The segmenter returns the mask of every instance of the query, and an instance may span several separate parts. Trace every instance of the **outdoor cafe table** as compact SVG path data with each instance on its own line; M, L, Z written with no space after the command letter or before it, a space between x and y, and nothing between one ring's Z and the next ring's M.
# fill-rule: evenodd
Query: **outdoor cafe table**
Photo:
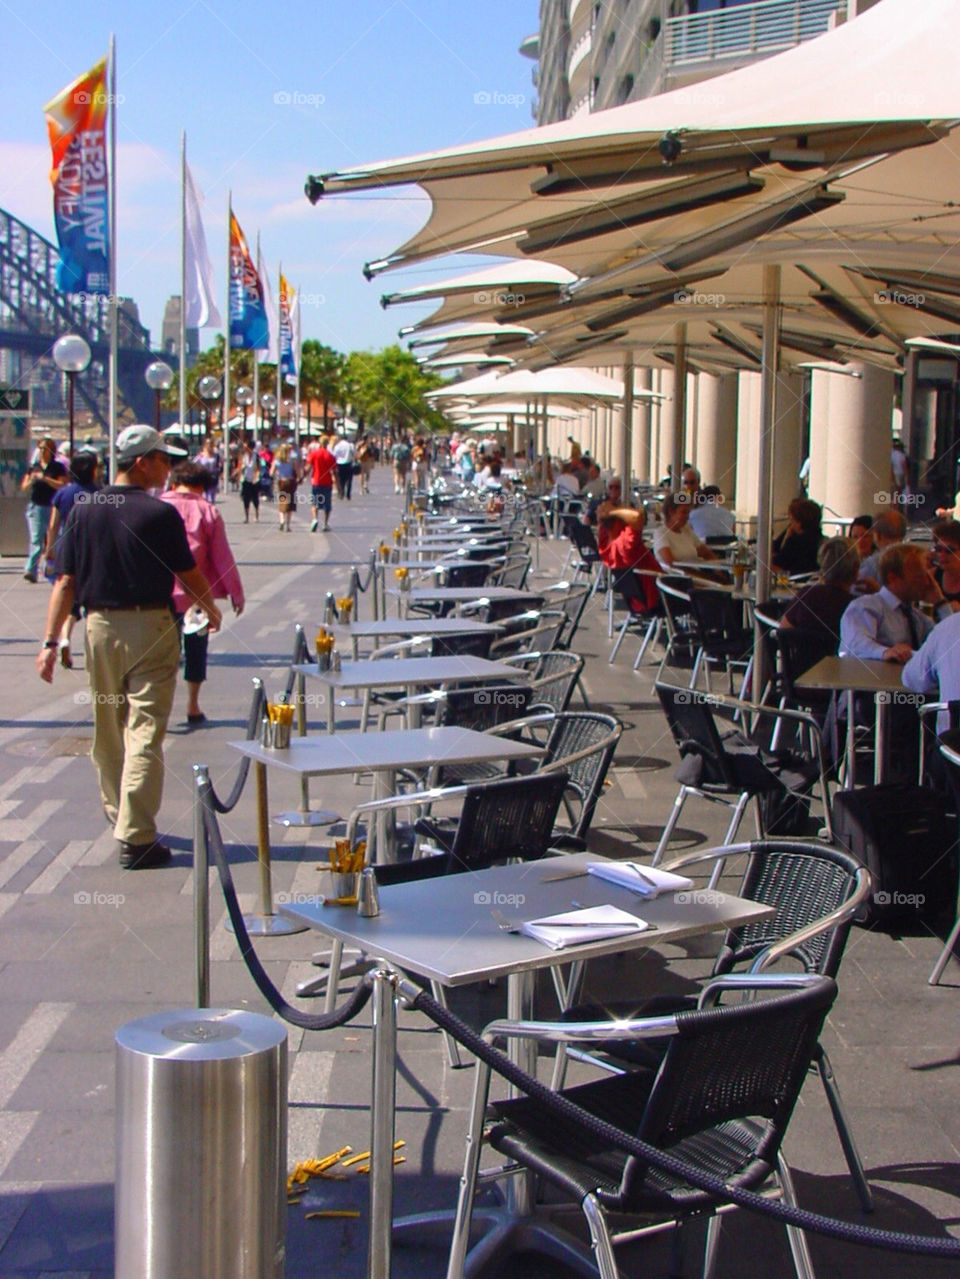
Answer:
M398 769L514 760L540 756L542 747L477 731L452 727L436 727L377 733L345 733L291 738L289 747L281 749L264 747L258 741L245 739L227 744L253 760L256 790L258 860L260 867L260 902L258 934L297 931L288 920L281 920L273 910L270 864L269 815L267 772L268 767L300 777L331 776L370 771L374 776L374 798L384 798L394 794ZM378 816L378 859L386 862L396 856L390 836L391 828L382 811Z
M398 609L404 599L408 605L418 603L445 603L460 604L482 600L499 601L520 601L531 598L530 593L516 588L500 587L414 587L404 591L396 586L388 586L387 593L398 597Z
M347 625L334 625L335 635L349 638L353 657L357 657L358 641L367 639L377 641L394 638L437 637L490 633L497 634L504 628L498 623L485 623L469 618L460 618L452 615L444 618L433 617L384 619L368 621L354 621Z
M327 733L335 732L335 715L336 693L344 688L371 691L378 689L402 688L409 694L422 687L448 684L524 680L527 672L515 666L475 656L449 656L370 659L343 662L340 670L321 670L317 664L298 664L293 668L298 675L319 679L331 689L327 701ZM417 727L417 723L407 720L410 727Z
M369 1279L386 1279L390 1276L395 1088L397 971L452 987L507 977L508 1018L531 1019L537 970L675 942L768 917L773 909L720 892L669 894L647 901L619 886L588 875L549 882L552 877L602 859L588 852L380 888L380 915L360 918L353 909L324 907L309 899L280 908L291 919L378 959L372 976L374 1031L371 1136ZM611 903L651 924L649 930L555 950L525 936L501 931L490 909L501 904L511 917L531 919L570 909L572 900L585 907ZM541 1231L533 1217L529 1186L523 1177L509 1180L506 1209L492 1213L478 1210L476 1217L496 1218L505 1243L527 1249ZM530 1074L536 1073L536 1046L526 1041L511 1041L511 1055ZM418 1237L435 1217L427 1215L396 1224Z
M874 783L881 784L883 778L887 731L888 708L897 694L905 694L902 679L902 666L898 663L847 656L829 656L822 659L796 679L797 689L809 691L829 691L847 694L846 774L844 784L846 790L854 787L855 745L855 724L854 707L856 692L874 693L875 711L875 738Z

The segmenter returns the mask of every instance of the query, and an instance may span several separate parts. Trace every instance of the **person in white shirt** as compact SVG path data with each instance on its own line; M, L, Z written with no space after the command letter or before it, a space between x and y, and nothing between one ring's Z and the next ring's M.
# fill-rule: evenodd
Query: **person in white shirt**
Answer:
M689 520L690 527L701 540L713 537L732 539L735 535L735 518L733 512L723 505L724 499L720 489L716 486L710 485L697 491Z
M845 611L841 620L840 655L906 664L934 628L934 623L914 606L920 602L931 604L937 613L948 614L951 610L927 565L925 553L919 546L902 543L886 548L879 560L880 590L854 600Z
M960 701L960 613L953 612L933 628L919 649L912 655L903 668L902 679L905 688L914 692L936 694L939 701L947 702ZM945 731L949 726L949 712L941 712L938 718L938 731Z
M338 498L351 500L353 468L355 453L354 445L344 436L340 436L332 449L336 464L336 477Z
M661 505L661 523L654 532L653 549L658 562L666 572L672 571L676 563L690 563L698 559L714 560L718 557L694 532L689 525L691 505L685 494L668 493L663 499Z

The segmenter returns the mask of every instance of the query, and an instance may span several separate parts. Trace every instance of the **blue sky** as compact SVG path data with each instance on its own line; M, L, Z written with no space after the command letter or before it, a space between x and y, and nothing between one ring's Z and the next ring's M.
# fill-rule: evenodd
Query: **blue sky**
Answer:
M458 0L354 0L350 5L321 0L292 0L276 5L239 0L175 0L150 10L129 0L66 5L45 0L0 0L3 28L3 124L0 130L0 206L53 240L52 205L43 104L105 53L111 31L116 36L118 59L118 291L135 299L157 345L164 303L179 287L179 135L186 129L189 164L205 199L203 214L222 310L224 306L226 199L232 189L234 210L251 244L260 229L264 256L274 278L278 265L311 302L303 310L303 333L343 350L381 346L395 340L397 328L430 311L431 305L380 310L380 294L461 269L435 264L365 282L361 265L394 249L426 220L426 198L415 190L327 199L312 209L302 192L305 175L531 127L532 64L516 52L522 38L537 28L538 0L491 0L477 6ZM483 92L502 95L493 103L477 104L473 98ZM203 330L201 344L211 343L215 330Z

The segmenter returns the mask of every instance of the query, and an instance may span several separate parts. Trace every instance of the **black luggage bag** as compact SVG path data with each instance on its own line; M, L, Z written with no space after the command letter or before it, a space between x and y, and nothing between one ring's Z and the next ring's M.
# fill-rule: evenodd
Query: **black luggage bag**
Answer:
M859 922L886 922L920 916L929 921L940 919L952 921L955 915L958 888L957 821L945 811L944 799L928 789L905 783L890 783L835 792L832 805L832 819L836 841L850 851L869 871L873 880L871 904Z

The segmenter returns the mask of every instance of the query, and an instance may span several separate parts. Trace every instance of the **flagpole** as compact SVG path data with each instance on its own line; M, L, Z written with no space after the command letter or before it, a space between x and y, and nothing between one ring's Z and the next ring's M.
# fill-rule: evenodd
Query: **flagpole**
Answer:
M298 465L300 461L300 386L302 351L302 332L300 318L299 290L295 293L297 314L296 321L296 362L295 371L296 375L294 408L295 440ZM293 315L291 307L291 326L293 326Z
M117 185L116 162L117 151L116 130L117 97L116 88L116 47L115 34L110 35L108 59L109 67L108 77L109 91L110 148L108 200L109 204L109 285L108 308L109 350L108 379L109 383L108 404L109 473L111 482L116 482L117 390L118 366L118 321L116 212L117 206L116 193Z
M186 148L185 131L181 130L181 259L179 327L178 339L179 349L179 380L178 415L181 434L185 434L186 404L186 265L187 240L186 217Z
M282 359L282 339L281 322L283 306L282 263L278 263L277 326L276 396L277 404L277 424L279 425L281 417L283 400L282 393L281 365Z
M223 390L223 401L224 436L223 443L224 452L223 463L225 471L229 471L231 459L229 450L230 438L230 367L231 345L230 321L231 317L231 249L232 191L228 191L227 244L227 279L225 331ZM237 458L240 456L238 447Z

